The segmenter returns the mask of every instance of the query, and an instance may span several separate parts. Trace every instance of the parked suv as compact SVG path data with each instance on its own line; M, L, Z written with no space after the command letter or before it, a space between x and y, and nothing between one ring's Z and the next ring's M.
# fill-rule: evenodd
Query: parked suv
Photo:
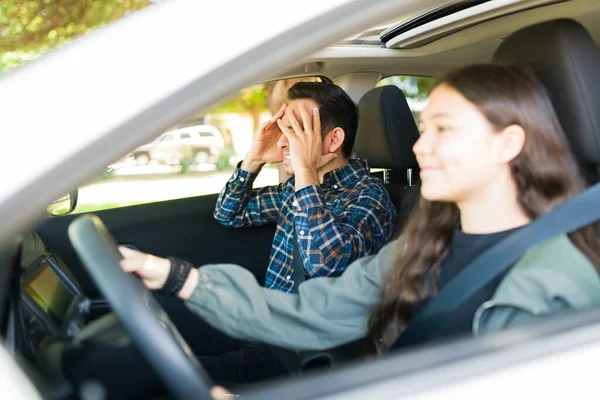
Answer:
M178 129L173 130L166 132L152 142L137 148L130 154L135 158L137 165L146 165L152 160L170 164L176 164L185 158L191 158L196 164L209 163L215 163L222 152L224 148L224 140L220 131L215 127L211 125L194 125Z

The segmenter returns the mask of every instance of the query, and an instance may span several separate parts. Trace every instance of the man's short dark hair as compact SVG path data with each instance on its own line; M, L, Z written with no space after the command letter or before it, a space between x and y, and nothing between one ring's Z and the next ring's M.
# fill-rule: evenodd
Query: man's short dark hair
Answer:
M323 134L337 127L342 128L345 133L345 137L341 147L343 156L347 158L351 155L355 140L358 124L358 108L346 92L340 87L330 82L298 82L288 89L287 95L288 100L307 99L311 99L319 105L319 111L321 122L321 130Z

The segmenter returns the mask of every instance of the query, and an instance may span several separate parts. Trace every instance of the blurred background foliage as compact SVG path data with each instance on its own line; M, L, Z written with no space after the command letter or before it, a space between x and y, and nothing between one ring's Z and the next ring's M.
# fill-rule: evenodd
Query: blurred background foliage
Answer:
M33 60L49 50L65 43L103 25L111 22L158 1L155 0L37 0L33 1L23 0L0 0L0 72L5 72L26 62Z

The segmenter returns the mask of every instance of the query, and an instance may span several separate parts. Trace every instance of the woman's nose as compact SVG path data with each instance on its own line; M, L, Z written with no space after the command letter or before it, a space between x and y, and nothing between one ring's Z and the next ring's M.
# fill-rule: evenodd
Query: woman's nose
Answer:
M433 153L433 144L431 139L431 135L423 132L413 147L413 151L415 155L424 154L429 154Z

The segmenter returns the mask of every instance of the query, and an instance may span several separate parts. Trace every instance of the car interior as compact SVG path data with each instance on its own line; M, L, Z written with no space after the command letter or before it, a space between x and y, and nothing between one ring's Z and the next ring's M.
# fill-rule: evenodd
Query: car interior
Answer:
M315 72L306 65L319 69L318 73L348 87L359 108L359 127L354 151L357 156L368 159L385 184L399 212L398 231L419 199L418 169L412 147L420 135L404 93L396 86L375 87L370 77L376 70L378 78L398 73L434 76L447 66L474 62L523 63L532 66L547 86L563 127L590 183L598 182L600 159L600 51L600 3L578 0L533 2L502 8L472 8L490 6L489 2L473 2L472 6L443 10L445 14L425 13L381 32L367 32L322 50L290 69L285 76L302 76ZM14 244L0 255L0 330L5 343L46 399L113 399L182 397L156 368L156 360L150 360L141 353L122 315L107 301L105 288L95 275L86 268L84 260L103 260L78 253L77 239L107 247L107 236L93 236L83 224L70 228L82 215L43 218L39 225L15 239ZM214 221L213 212L218 194L95 211L116 242L161 256L175 255L196 264L232 263L246 267L263 285L275 226L231 230ZM330 351L328 362L305 365L303 371L289 371L296 377L269 384L235 388L247 398L313 398L348 391L381 380L408 376L417 369L430 367L418 359L427 355L429 363L446 362L444 353L427 347L403 350L378 362L370 362L351 344ZM185 341L193 353L195 316L177 299L156 298L152 301L167 312L179 344ZM439 344L463 352L458 358L489 351L491 345L482 338L459 338L454 342ZM533 332L529 337L522 335L503 345L516 347L537 339ZM478 32L478 41L468 38ZM368 76L368 84L357 82ZM162 344L172 340L157 338ZM194 364L184 357L180 362ZM419 54L424 45L428 50Z

